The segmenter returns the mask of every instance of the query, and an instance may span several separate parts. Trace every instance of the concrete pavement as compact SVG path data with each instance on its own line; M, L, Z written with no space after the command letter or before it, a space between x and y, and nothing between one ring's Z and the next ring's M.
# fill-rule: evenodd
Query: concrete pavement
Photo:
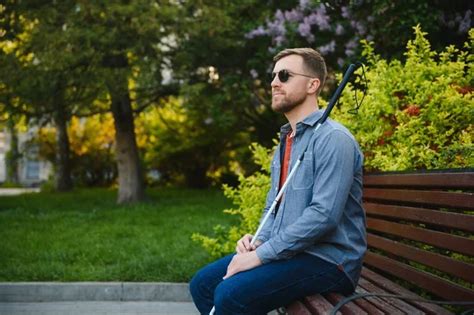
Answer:
M69 283L47 282L25 282L7 283L0 283L0 315L27 315L31 314L38 315L60 314L81 315L125 314L129 315L133 314L180 315L193 315L198 313L193 304L188 289L188 283L142 283L120 282L75 282Z
M141 315L149 314L158 315L199 315L192 302L162 302L140 301L131 302L111 301L86 301L74 302L52 302L20 303L15 302L5 303L0 303L0 315L25 315L29 314L40 315L60 315L64 314L73 315L102 315L106 314Z
M192 301L187 283L165 283L157 282L153 283L147 282L143 283L135 282L71 282L67 283L55 282L0 282L0 315L57 315L61 314L74 315L110 315L115 314L132 315L143 315L147 314L162 315L195 315L199 314ZM277 311L273 311L268 315L277 315Z
M144 282L11 282L0 282L0 302L39 302L92 301L148 301L171 302L192 302L187 283Z

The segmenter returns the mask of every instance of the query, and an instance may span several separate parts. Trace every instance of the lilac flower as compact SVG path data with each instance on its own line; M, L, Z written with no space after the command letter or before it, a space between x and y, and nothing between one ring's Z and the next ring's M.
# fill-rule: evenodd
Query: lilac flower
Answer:
M360 21L356 23L356 28L359 33L360 34L362 35L366 33L366 29L365 25L361 22Z
M254 79L258 78L258 73L255 69L251 69L250 72L251 77Z
M338 58L337 61L338 64L341 68L344 64L344 60L342 58Z
M367 21L369 22L373 22L375 20L374 16L371 15L367 17Z
M292 22L298 22L302 20L303 19L303 15L302 12L297 10L298 9L292 9L294 10L284 12L284 15L287 21Z
M351 16L349 8L347 6L343 6L342 8L341 6L341 13L342 17L346 18L350 18L350 14Z
M325 45L321 46L318 48L321 53L321 54L325 55L327 54L335 51L336 45L335 40L332 40L332 41Z
M458 30L458 33L467 33L469 30L471 26L471 16L472 12L471 10L467 10L465 15L460 22Z
M357 38L352 38L354 39L349 40L345 45L346 48L351 49L356 48L358 45Z
M268 50L269 53L274 54L276 53L276 48L274 47L269 47Z
M360 34L362 35L365 34L366 30L366 29L362 22L353 20L350 23L353 28Z
M344 28L341 24L337 24L336 29L335 31L336 35L343 35L345 31Z
M351 56L355 54L354 50L350 49L346 49L345 52L346 56L350 57Z
M345 52L346 56L350 56L349 57L355 54L355 50L354 49L358 46L357 37L348 41L345 45Z
M286 31L286 28L284 27L284 23L280 21L267 21L268 30L267 31L269 35L274 36L280 36L285 35Z
M283 23L285 21L285 17L283 13L279 8L275 13L275 19L281 23Z
M268 31L263 28L263 26L259 26L258 28L251 31L246 34L245 33L245 38L250 39L260 36L263 36L268 34Z
M307 39L308 43L313 43L315 40L315 38L313 34L308 34L310 35L306 36L306 41Z
M310 24L307 23L306 18L304 22L299 24L298 29L299 34L303 37L306 37L311 34L311 28Z
M305 22L310 24L311 25L317 25L320 30L329 30L330 28L330 23L329 25L330 17L326 14L326 9L324 5L320 5L316 10L316 12L314 12L305 18Z
M281 35L283 36L277 36L274 38L274 42L275 42L277 46L281 46L285 41L286 40L285 36Z
M368 35L366 38L367 41L373 41L374 37L373 35Z
M305 8L306 10L309 6L310 1L308 0L299 0L299 7L304 10Z

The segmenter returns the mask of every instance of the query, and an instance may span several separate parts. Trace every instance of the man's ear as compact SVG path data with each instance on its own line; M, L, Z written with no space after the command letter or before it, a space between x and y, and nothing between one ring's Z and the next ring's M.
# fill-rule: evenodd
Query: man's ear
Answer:
M319 88L321 83L319 79L318 78L314 78L314 79L309 80L308 85L308 94L315 94L316 92Z

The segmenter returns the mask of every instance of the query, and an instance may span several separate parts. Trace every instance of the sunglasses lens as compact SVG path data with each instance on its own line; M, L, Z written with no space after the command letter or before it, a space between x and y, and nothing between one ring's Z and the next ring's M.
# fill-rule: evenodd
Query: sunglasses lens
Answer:
M278 74L278 78L281 83L284 83L288 81L290 76L291 76L288 70L281 70L278 72L272 72L271 75L271 82L273 82L273 81Z
M278 77L280 81L280 82L284 83L287 82L290 76L289 72L286 70L282 70L278 72Z

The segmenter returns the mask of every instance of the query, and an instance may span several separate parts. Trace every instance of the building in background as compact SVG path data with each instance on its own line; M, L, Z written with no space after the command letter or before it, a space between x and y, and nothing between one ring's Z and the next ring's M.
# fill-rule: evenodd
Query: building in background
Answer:
M32 144L28 142L36 132L36 128L32 128L25 132L18 132L18 149L21 155L16 172L19 180L19 184L26 187L31 187L38 186L42 183L48 180L49 177L52 172L52 167L50 163L39 158L39 153L38 146ZM10 148L11 136L5 128L4 130L0 131L0 184L7 182L7 166L6 155Z

